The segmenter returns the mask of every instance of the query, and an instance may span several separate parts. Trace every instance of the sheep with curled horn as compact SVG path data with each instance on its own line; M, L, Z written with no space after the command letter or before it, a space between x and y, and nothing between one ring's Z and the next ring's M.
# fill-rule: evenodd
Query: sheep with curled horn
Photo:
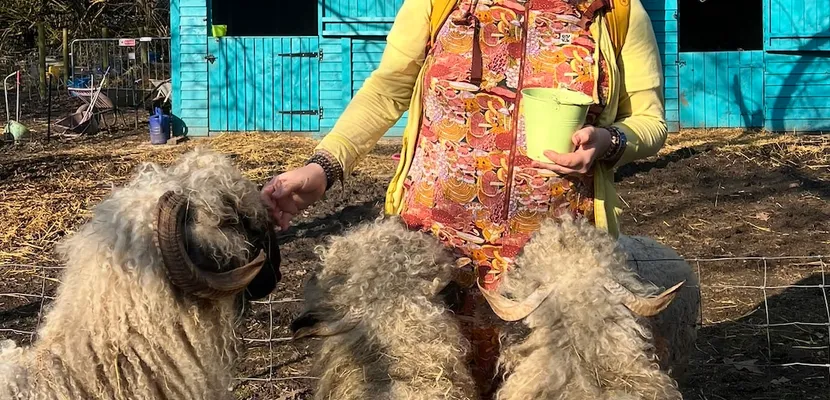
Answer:
M499 288L494 292L483 291L495 313L506 321L519 321L530 331L524 337L502 345L500 366L505 378L497 393L499 400L538 399L617 399L658 400L681 399L676 380L684 370L695 341L699 299L696 277L689 265L672 250L648 238L623 236L617 241L584 220L565 217L556 221L546 221L517 258L515 269L508 272ZM631 269L627 265L626 252L630 259ZM660 293L657 286L669 288Z
M321 267L304 286L305 308L291 325L296 338L318 336L323 338L323 344L315 359L313 373L318 378L315 399L477 399L475 384L466 363L470 345L461 331L461 326L444 303L454 268L454 260L442 245L430 235L408 230L397 217L388 218L362 225L341 236L333 238L325 249L320 249Z
M92 219L57 247L66 264L54 302L49 307L35 343L24 349L7 340L0 347L0 399L40 400L63 399L231 399L230 386L234 364L241 348L233 333L242 303L249 299L264 297L273 290L280 279L280 256L272 222L260 200L257 186L243 177L227 158L213 152L198 149L182 156L176 164L165 169L155 164L144 164L125 187L119 188L94 208Z

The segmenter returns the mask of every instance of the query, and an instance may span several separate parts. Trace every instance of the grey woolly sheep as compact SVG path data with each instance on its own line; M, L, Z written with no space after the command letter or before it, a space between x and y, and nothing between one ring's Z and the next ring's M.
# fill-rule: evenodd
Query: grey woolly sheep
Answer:
M506 377L497 394L499 400L538 399L629 399L656 400L681 399L676 382L668 372L682 372L694 342L699 298L696 279L690 267L676 253L649 239L622 236L618 242L582 219L565 218L556 222L547 220L518 257L515 269L507 273L498 291L485 293L494 311L508 321L522 320L530 332L522 339L505 345L501 352L500 365ZM626 252L630 254L634 270L626 268ZM647 297L658 293L657 286L672 287L655 297ZM662 260L651 263L635 263L635 259ZM677 291L684 282L689 286Z
M320 252L322 268L305 286L305 309L292 325L296 337L324 336L323 345L315 360L313 375L320 377L315 395L315 399L476 399L475 385L466 365L469 343L462 333L456 319L442 302L440 293L449 283L454 266L452 257L434 238L424 233L409 231L397 217L359 226L347 234L333 239L327 248Z
M279 268L280 259L272 222L260 201L257 186L242 176L226 157L204 150L197 150L182 156L176 164L166 169L154 164L143 165L127 186L117 189L95 208L91 219L57 248L67 264L57 294L31 347L19 348L9 341L0 346L0 399L50 400L55 399L231 399L232 369L240 347L232 332L245 291L248 299L266 296L280 279Z

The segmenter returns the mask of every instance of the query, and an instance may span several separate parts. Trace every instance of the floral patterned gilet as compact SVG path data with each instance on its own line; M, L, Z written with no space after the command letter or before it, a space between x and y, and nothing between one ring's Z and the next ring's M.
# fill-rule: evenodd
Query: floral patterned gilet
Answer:
M460 0L440 30L425 60L421 123L414 158L404 184L405 196L401 216L410 228L430 232L472 266L485 289L495 289L502 273L511 268L515 258L540 225L543 218L560 216L565 213L593 220L593 181L591 177L580 179L564 177L531 167L531 160L527 157L523 121L518 107L522 89L534 87L564 88L582 92L594 98L595 104L589 112L587 124L593 123L603 108L608 92L606 65L589 30L594 14L608 5L607 0Z

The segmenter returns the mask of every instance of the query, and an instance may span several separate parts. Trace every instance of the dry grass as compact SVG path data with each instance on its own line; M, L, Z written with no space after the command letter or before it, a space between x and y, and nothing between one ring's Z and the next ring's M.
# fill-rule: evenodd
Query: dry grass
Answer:
M17 263L54 263L50 250L54 243L88 218L91 208L115 186L125 183L136 166L145 162L170 163L179 155L198 145L203 145L234 157L248 178L263 183L275 173L302 165L316 144L315 140L306 137L275 134L241 133L221 135L207 139L192 140L174 147L149 145L142 137L131 136L105 141L73 142L47 145L32 143L16 149L10 147L0 151L0 215L5 216L0 221L0 264ZM690 130L671 135L659 155L664 155L681 149L704 146L739 155L760 164L772 164L811 169L826 174L830 169L830 139L826 136L783 135L762 132L752 133L741 130ZM360 165L359 170L373 175L392 176L395 165L389 162L387 154L371 154Z
M111 141L85 142L47 145L32 143L15 150L8 148L0 154L0 215L6 216L0 222L0 264L29 262L50 264L55 262L49 251L55 242L88 218L92 207L111 191L112 187L125 183L139 164L146 162L155 162L164 165L171 163L181 154L197 146L205 146L233 157L248 179L263 183L277 172L301 166L312 151L317 141L306 137L270 134L242 133L221 135L207 139L191 140L174 147L150 145L143 140L132 136ZM372 154L364 161L359 170L376 175L391 174L394 166L388 162L388 157Z
M172 163L178 156L200 144L232 156L247 177L262 184L273 174L302 165L317 141L306 137L271 134L231 134L186 142L175 147L147 145L144 132L123 137L47 144L31 143L18 147L0 148L0 249L0 278L4 293L12 291L25 295L49 294L56 282L53 274L32 266L58 267L51 250L55 243L90 217L90 210L116 186L127 182L136 166L144 162ZM780 377L776 375L757 378L747 362L764 359L770 350L774 359L786 357L788 351L806 352L802 359L827 359L828 328L775 328L768 339L760 325L766 324L765 298L773 323L790 323L794 321L826 322L825 303L819 289L758 289L765 285L822 284L818 277L825 276L825 264L799 264L800 261L770 263L765 280L763 263L739 261L702 263L703 321L706 330L699 342L698 368L693 384L701 394L690 398L745 398L732 391L738 388L762 391L777 387L761 387ZM788 169L808 172L820 182L830 181L830 136L783 135L735 130L696 130L671 135L659 156L665 158L694 149L712 149L718 151L717 163L747 162L761 169ZM660 216L650 207L647 212L636 213L644 206L664 202L683 188L673 181L653 183L639 196L625 199L634 205L625 211L640 220L645 234L669 237L684 241L680 246L721 241L721 233L738 234L722 226L731 214L738 214L750 224L751 240L771 244L777 235L798 235L802 227L783 226L784 232L771 232L776 215L768 222L750 201L726 203L727 192L705 204L718 210L718 216L693 215L710 221L681 229L683 214ZM298 363L313 351L298 345L283 343L255 348L248 356L243 375L280 378L272 382L243 382L236 389L239 398L303 398L308 391L306 360ZM274 312L265 306L258 319L252 319L245 333L258 337L269 338L268 325L273 321L275 337L288 335L283 326L293 314L294 303L274 305ZM398 148L394 145L379 148L360 163L360 172L385 185L397 165L389 158ZM311 263L306 246L312 246L320 238L308 237L298 240L287 265L291 286L286 283L280 296L296 296L302 274L297 268L298 263ZM777 393L797 394L810 378L817 371L809 369L797 383L797 375L787 375L795 382L778 384ZM31 303L33 297L0 299L0 312ZM0 321L0 327L34 327L33 316L14 320ZM829 254L826 242L813 244L815 254ZM624 184L637 188L643 188L641 176ZM659 167L668 175L688 166ZM781 396L775 398L815 398L808 395ZM809 346L811 354L824 351L821 356L805 355ZM788 249L802 256L802 250ZM349 191L335 196L350 196ZM685 210L692 204L681 203ZM48 280L39 279L46 272ZM799 310L805 304L810 310Z
M830 135L807 135L781 134L766 132L752 132L736 129L711 129L709 130L685 130L670 136L666 144L658 154L663 155L686 148L703 147L710 147L722 152L738 154L764 166L788 166L823 171L830 170Z

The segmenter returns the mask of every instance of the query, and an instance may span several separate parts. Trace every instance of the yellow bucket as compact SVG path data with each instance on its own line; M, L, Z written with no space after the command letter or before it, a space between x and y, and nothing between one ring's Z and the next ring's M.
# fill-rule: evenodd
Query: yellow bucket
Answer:
M227 31L227 25L212 25L212 33L213 37L218 38L223 37L226 35Z

